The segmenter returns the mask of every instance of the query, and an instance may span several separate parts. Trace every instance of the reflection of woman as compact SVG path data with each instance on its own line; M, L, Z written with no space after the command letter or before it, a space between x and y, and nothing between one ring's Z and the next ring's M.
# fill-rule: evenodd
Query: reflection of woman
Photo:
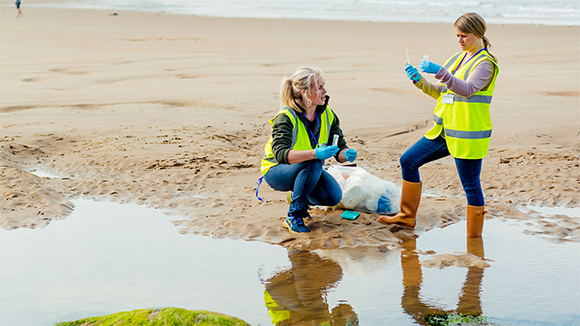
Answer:
M480 295L484 269L477 267L469 267L463 287L455 310L445 310L436 306L431 302L424 303L421 299L420 291L423 282L421 266L419 262L419 257L416 251L416 242L415 238L406 239L402 244L403 250L401 254L401 262L403 278L403 286L402 307L418 324L427 325L425 318L431 315L443 315L455 313L460 314L478 316L482 314L481 302ZM482 237L476 238L468 239L467 244L467 251L471 254L483 259L484 253Z
M309 217L308 204L327 206L337 205L342 197L342 192L336 180L327 172L323 170L324 160L333 157L339 162L354 161L357 155L356 150L347 148L338 118L328 105L329 97L326 93L324 76L319 68L301 67L292 76L283 78L280 94L280 99L284 106L270 122L272 126L272 133L269 141L265 147L265 153L261 166L261 171L267 183L274 189L280 191L291 191L289 211L283 225L291 232L309 232L302 219ZM332 145L334 136L338 137L338 145Z
M380 216L379 221L385 224L398 223L411 227L415 227L415 220L421 196L421 181L418 169L424 164L451 155L455 158L456 167L467 198L467 237L481 237L484 219L484 200L480 179L482 160L487 154L492 128L490 113L489 109L499 69L494 56L489 53L490 43L484 35L487 28L485 22L481 16L475 13L467 13L457 19L454 25L456 30L458 41L462 51L454 55L446 61L443 67L427 60L422 60L420 66L421 71L432 74L440 81L440 85L434 85L422 77L414 67L408 64L405 69L409 77L423 92L438 100L433 115L434 127L404 153L400 159L403 181L401 201L401 212L395 216Z
M288 325L358 325L358 317L350 305L343 303L339 304L330 311L327 301L323 294L335 286L342 278L342 268L332 260L322 259L317 255L309 251L289 249L288 255L293 267L289 270L279 272L265 282L265 301L272 323L277 326Z

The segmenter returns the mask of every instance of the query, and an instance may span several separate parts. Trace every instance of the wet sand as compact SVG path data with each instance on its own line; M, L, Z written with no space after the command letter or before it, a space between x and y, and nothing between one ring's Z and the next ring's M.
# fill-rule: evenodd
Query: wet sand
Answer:
M178 225L180 232L214 237L253 240L305 249L374 246L394 247L412 231L377 223L377 215L363 213L356 221L341 220L339 210L313 210L309 234L291 235L281 225L287 209L286 194L273 191L264 183L260 189L263 204L255 196L260 160L270 131L267 122L280 108L277 95L280 79L302 65L314 65L323 68L333 110L338 114L349 145L359 151L358 166L400 186L399 156L428 130L434 102L412 85L403 72L407 47L412 63L417 64L425 53L435 62L442 62L458 50L452 25L215 18L117 11L71 10L24 7L22 19L6 7L1 12L1 70L0 117L2 126L0 184L2 194L0 224L3 229L41 228L70 214L75 198L138 204L161 209L187 218ZM494 128L489 156L484 160L482 181L490 219L521 219L540 227L539 233L555 240L580 240L580 219L521 212L526 205L576 207L580 204L580 37L580 27L519 25L490 25L488 35L501 69L492 106ZM466 202L452 159L448 158L421 168L424 192L418 216L418 231L441 227L465 219ZM60 177L43 179L29 172L37 169Z

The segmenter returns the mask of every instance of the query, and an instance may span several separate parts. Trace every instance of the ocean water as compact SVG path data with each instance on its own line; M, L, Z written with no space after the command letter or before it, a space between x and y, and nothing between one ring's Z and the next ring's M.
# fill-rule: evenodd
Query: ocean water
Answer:
M78 0L74 1L44 4L41 6L116 10L128 10L161 12L176 14L222 17L275 18L364 21L397 22L440 22L453 23L457 17L467 12L477 12L485 18L488 23L505 24L580 25L580 1L576 0L421 0L414 1L404 0L236 0Z

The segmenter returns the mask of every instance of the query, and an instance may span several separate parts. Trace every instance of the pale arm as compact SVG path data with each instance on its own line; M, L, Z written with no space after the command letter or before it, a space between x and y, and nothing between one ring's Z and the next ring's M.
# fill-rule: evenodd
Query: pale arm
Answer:
M312 160L316 159L316 157L315 150L290 150L288 153L288 163L290 164L294 164L310 160Z

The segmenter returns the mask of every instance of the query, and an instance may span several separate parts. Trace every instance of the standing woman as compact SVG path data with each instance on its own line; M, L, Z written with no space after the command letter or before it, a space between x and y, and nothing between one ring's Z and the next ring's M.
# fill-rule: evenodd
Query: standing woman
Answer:
M401 212L395 216L380 216L379 221L385 224L398 223L414 228L421 195L421 184L419 168L426 163L451 155L455 158L456 167L467 198L467 238L480 237L483 229L485 203L480 181L482 160L487 154L492 128L490 113L490 105L495 86L496 78L499 72L495 57L489 52L490 42L484 35L487 27L483 18L476 13L467 13L458 18L454 25L461 52L455 54L442 66L424 59L419 66L422 72L433 74L440 82L437 86L423 78L415 67L407 64L405 71L416 87L437 100L433 116L434 126L402 155L400 159L403 181L401 203Z
M301 67L290 77L284 77L281 84L280 99L283 106L274 118L269 121L272 126L271 136L265 147L265 154L261 164L261 173L269 186L278 191L290 191L289 196L290 206L283 225L292 233L311 232L304 224L303 219L310 216L308 212L308 205L334 206L338 204L342 197L342 191L336 180L327 172L323 170L324 160L333 157L339 162L354 161L357 156L357 151L347 148L338 118L328 105L329 97L325 88L324 74L319 68ZM339 137L337 145L332 145L335 134Z

